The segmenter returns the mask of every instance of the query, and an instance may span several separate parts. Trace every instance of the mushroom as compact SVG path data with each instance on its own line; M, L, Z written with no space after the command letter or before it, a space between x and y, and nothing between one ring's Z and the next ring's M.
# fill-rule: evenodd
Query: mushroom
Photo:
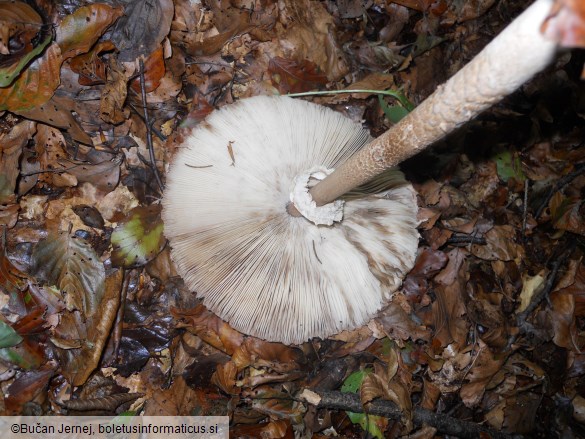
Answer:
M389 301L414 263L418 242L416 192L394 166L452 131L520 86L553 59L557 44L543 39L538 28L550 10L551 0L538 0L487 46L478 56L394 127L374 141L360 125L327 108L286 97L252 97L215 111L185 138L169 170L163 204L163 219L173 259L188 288L204 299L204 304L238 331L271 341L297 345L315 336L323 338L365 324Z
M203 303L238 331L272 341L298 344L312 337L326 337L341 331L363 325L378 311L400 285L403 277L413 266L418 243L416 194L397 169L386 172L373 184L350 193L344 199L343 220L333 225L317 225L302 217L291 216L286 209L296 177L301 188L310 180L318 180L370 141L370 136L359 124L328 108L292 98L259 96L243 100L214 112L184 142L167 176L163 216L166 234L171 243L173 259L187 286L204 298Z

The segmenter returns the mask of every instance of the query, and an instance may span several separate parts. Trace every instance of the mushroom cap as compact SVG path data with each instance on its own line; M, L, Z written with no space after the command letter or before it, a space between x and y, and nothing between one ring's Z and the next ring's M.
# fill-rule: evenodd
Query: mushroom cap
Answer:
M366 324L391 297L414 264L418 242L416 193L398 170L387 171L372 183L346 195L343 220L331 226L317 226L303 217L292 217L286 210L295 176L319 165L333 169L372 139L359 124L328 108L292 98L260 96L239 101L214 112L184 139L170 167L163 202L163 218L166 235L170 242L172 258L187 287L203 299L203 304L240 332L271 341L296 345L314 337L322 338Z

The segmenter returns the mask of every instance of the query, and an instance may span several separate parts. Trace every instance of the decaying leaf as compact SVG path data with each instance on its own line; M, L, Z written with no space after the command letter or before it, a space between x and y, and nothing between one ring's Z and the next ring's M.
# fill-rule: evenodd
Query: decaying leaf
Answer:
M160 206L154 205L152 206L135 208L130 211L126 219L118 225L112 234L111 240L113 245L112 258L112 263L118 266L125 267L131 267L143 265L154 258L162 249L166 242L162 232L163 230L163 224L160 218Z
M147 56L154 51L168 34L173 17L174 7L172 0L155 0L151 1L133 0L126 0L124 8L124 15L117 22L111 34L111 39L120 52L119 60L123 62L132 61L141 56Z
M124 107L127 95L127 79L124 68L120 65L115 57L109 58L109 65L107 71L107 78L106 85L102 93L100 104L100 117L106 122L114 125L122 123L128 118L129 110Z
M5 110L16 112L27 111L46 103L54 93L60 82L60 69L63 58L59 47L56 43L52 43L45 51L43 55L32 62L28 68L8 87L0 88L0 111Z
M280 57L276 57L270 60L269 67L272 83L277 87L281 94L296 93L317 89L319 85L323 85L327 83L327 77L318 71L317 66L312 62L305 60L301 63L288 59Z
M64 349L59 352L63 374L75 386L79 386L85 383L88 378L98 365L111 332L112 326L116 318L120 301L120 294L123 277L123 270L111 270L106 278L102 288L102 294L96 302L95 307L91 314L86 314L84 319L79 319L79 311L68 313L69 319L62 319L60 327L56 328L56 332L62 331L75 332L82 336L80 349ZM75 328L65 328L64 325L75 326Z
M90 86L105 83L106 79L107 63L99 56L105 52L113 52L116 48L114 44L110 41L105 41L96 43L89 52L75 56L70 62L71 70L79 74L78 84Z
M32 400L43 392L48 384L49 380L55 371L55 363L49 363L42 368L26 372L18 377L8 388L4 396L4 402L6 410L5 414L14 415L18 415L22 414L23 406L28 402Z
M123 8L114 8L106 4L100 3L80 7L72 14L66 16L56 29L56 42L61 49L63 59L68 59L79 54L88 52L94 44L108 27L123 15Z
M105 277L105 272L103 264L91 246L81 238L66 232L52 234L38 244L33 253L33 276L43 280L48 285L55 285L64 293L68 311L77 310L88 316L92 315L98 308L104 293Z
M14 346L20 343L23 339L11 326L4 322L0 320L0 349Z

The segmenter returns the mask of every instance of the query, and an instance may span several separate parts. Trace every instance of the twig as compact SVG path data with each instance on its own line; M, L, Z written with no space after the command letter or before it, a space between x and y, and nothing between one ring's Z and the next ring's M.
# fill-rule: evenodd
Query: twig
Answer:
M546 207L549 203L554 193L562 189L566 186L576 178L585 173L585 163L582 163L575 165L575 171L574 171L560 179L550 188L549 192L541 204L538 208L535 213L535 218L538 219Z
M462 438L476 438L484 436L499 439L522 438L522 436L514 436L505 434L479 424L465 421L418 407L413 409L413 422L417 425L426 424L445 434L456 436ZM357 413L364 413L364 409L358 395L353 393L345 393L337 391L318 391L310 390L315 393L320 399L316 405L319 408L326 408L349 411ZM403 414L400 408L392 402L383 400L376 400L368 405L367 414L381 416L391 419L400 420Z
M161 141L165 141L167 140L167 136L166 136L153 126L151 126L151 129L154 133ZM146 121L144 121L144 117L136 108L131 102L129 106L132 111L146 123Z
M528 202L529 180L525 178L524 185L523 207L523 214L522 231L521 231L523 240L525 238L525 234L527 222Z
M569 246L569 248L565 251L553 262L551 271L543 288L531 298L531 301L524 311L523 311L517 315L517 320L521 322L525 321L528 316L539 306L543 299L548 298L557 277L560 266L567 260L575 246L574 240Z
M545 298L548 300L548 298L555 284L560 267L562 266L572 253L577 243L573 240L569 245L553 263L551 271L543 288L532 297L528 306L516 316L516 323L519 331L511 336L508 340L506 350L511 349L513 344L514 344L520 335L528 334L537 332L533 325L527 321L528 316L536 309Z
M154 174L157 181L159 187L161 191L164 190L164 185L159 174L154 153L154 149L152 139L152 132L147 106L147 102L145 85L144 68L144 62L142 58L139 60L140 74L140 84L141 88L142 102L144 114L144 120L146 127L146 135L147 145Z
M454 235L446 241L446 244L455 245L465 244L469 244L486 245L487 243L486 239L482 237L477 237L473 235Z
M113 357L114 361L118 360L119 351L120 343L122 335L123 323L123 318L125 310L126 296L127 296L129 284L131 276L129 276L126 270L122 267L123 273L123 277L120 294L120 304L114 325L112 333L113 349Z

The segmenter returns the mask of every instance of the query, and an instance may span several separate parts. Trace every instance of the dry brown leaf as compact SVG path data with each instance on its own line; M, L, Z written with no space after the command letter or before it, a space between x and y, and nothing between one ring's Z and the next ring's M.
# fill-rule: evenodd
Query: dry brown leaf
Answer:
M247 337L239 347L235 351L232 356L232 360L238 367L239 371L249 366L260 367L266 367L272 370L283 373L300 369L305 360L303 353L300 349L277 343L268 342L254 337Z
M472 360L471 366L465 378L468 382L462 386L460 393L461 398L464 404L468 407L475 407L480 403L487 386L492 378L500 369L506 360L506 354L494 354L485 343L479 340L477 351Z
M216 348L232 356L238 348L243 343L244 339L243 335L233 329L226 323L209 311L202 305L197 305L196 307L186 310L180 310L175 308L171 308L171 312L175 318L180 320L179 327L185 328L189 331L198 336L207 343Z
M284 51L284 57L299 61L308 60L316 64L326 75L330 81L336 81L343 77L349 70L345 55L336 40L334 33L335 25L332 17L327 11L322 3L309 0L286 0L284 9L289 16L290 23L289 27L279 29L280 43Z
M142 56L147 56L157 49L169 32L174 13L173 0L158 0L145 2L141 0L128 0L124 6L124 15L116 23L111 34L111 39L119 51L118 59L122 62L132 62Z
M524 250L522 246L516 242L516 230L510 225L495 226L485 234L486 245L471 244L471 253L480 258L486 260L501 260L505 261L520 260L524 257Z
M65 17L56 29L56 41L61 49L63 59L67 59L80 54L88 52L90 49L108 27L124 14L124 10L121 7L115 8L103 3L97 3L75 9L75 12Z
M102 41L104 42L99 42L88 52L74 57L69 63L70 69L79 75L78 81L80 85L90 86L105 83L106 79L107 64L104 61L100 56L103 52L110 52L115 50L115 45L110 41Z
M313 62L306 60L299 62L293 60L280 57L275 57L270 60L268 72L270 73L273 85L278 88L280 94L296 93L308 91L319 88L319 85L323 85L327 83L327 77L322 74Z
M575 319L575 295L557 292L551 294L550 299L552 307L548 312L554 333L553 340L557 346L580 352L578 340L578 330Z
M42 56L34 60L19 76L9 87L0 88L0 111L7 110L19 114L33 109L46 103L53 95L60 83L60 68L63 60L59 46L53 42L44 52Z
M430 331L425 327L417 325L412 319L398 304L390 303L388 307L382 311L376 321L382 326L383 330L390 339L397 338L404 340L408 340L410 338L413 340L430 340Z
M435 290L436 295L436 299L432 306L432 315L435 333L433 337L433 345L436 347L444 347L454 342L456 351L466 345L468 323L463 318L466 312L463 297L463 292L465 291L466 275L469 266L465 260L465 252L460 249L454 249L449 254L449 262L443 271L436 276L435 280L438 284Z
M14 1L10 2L0 2L0 55L10 55L11 53L9 42L11 38L14 38L13 42L18 39L20 46L31 48L31 42L40 30L42 24L42 20L39 14L33 8L23 1ZM24 55L20 50L18 55Z
M232 395L237 395L240 393L240 389L236 386L236 382L238 370L238 368L234 361L229 361L224 364L218 364L216 370L211 378L211 382L218 387L227 394Z
M102 92L100 104L100 116L104 121L115 125L123 122L129 117L129 110L123 107L127 96L127 84L128 78L126 77L124 68L119 64L115 57L110 57L107 73L107 82Z
M51 377L55 372L56 364L52 363L47 363L41 369L28 371L22 374L8 386L4 395L5 410L4 414L9 415L21 415L25 404L31 401L36 397L40 395L44 397L41 393L45 391Z
M159 389L161 388L152 389L152 395L147 400L144 407L144 416L191 416L194 407L201 407L202 400L199 396L198 391L190 388L187 384L182 376L177 376L173 381L171 385L168 389Z
M0 224L12 228L16 224L19 207L16 202L17 182L20 175L20 160L24 147L32 137L36 129L35 124L29 121L23 121L15 126L7 133L0 134Z
M423 408L434 411L437 403L441 395L440 388L431 381L426 379L423 379L424 384L423 387L422 397L420 405Z
M74 106L72 99L65 96L60 96L58 93L41 105L35 107L25 111L19 111L16 113L23 117L65 130L70 135L72 139L87 145L92 145L91 137L82 129L79 123L73 115L71 111Z

